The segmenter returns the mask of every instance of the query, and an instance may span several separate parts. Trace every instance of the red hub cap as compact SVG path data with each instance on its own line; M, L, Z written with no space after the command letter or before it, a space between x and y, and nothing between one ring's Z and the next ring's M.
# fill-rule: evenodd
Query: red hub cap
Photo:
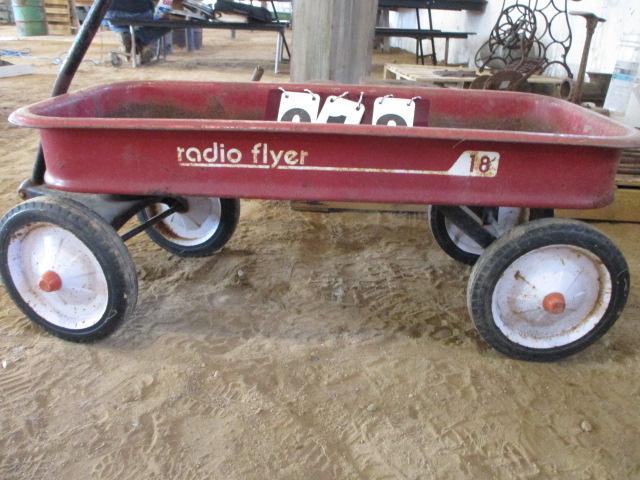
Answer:
M544 310L552 314L560 314L565 311L566 305L565 298L563 294L556 292L548 294L544 297L543 302L543 306Z
M52 271L46 271L42 276L39 281L38 285L40 289L46 292L54 292L60 290L62 286L62 281L60 277L56 272Z

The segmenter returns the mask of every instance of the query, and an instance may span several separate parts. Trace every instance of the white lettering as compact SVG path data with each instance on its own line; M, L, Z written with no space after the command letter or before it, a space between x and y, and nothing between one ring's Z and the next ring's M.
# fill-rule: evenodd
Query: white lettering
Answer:
M233 148L227 151L227 158L229 162L236 164L240 162L242 159L242 154L239 149Z
M201 157L201 153L200 150L194 147L191 147L186 150L186 157L188 161L198 163L202 161Z

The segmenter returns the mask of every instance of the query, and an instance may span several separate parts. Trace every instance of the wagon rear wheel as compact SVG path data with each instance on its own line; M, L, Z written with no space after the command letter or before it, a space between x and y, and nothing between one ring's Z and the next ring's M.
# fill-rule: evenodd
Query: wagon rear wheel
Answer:
M446 254L455 260L468 265L474 265L485 249L448 219L438 206L430 206L428 210L428 220L430 229L436 242ZM553 217L553 209L537 209L502 207L468 207L468 211L472 212L475 219L497 238L501 236L513 227L536 219Z
M166 250L178 256L191 257L209 256L220 250L230 239L234 232L238 223L240 212L240 202L236 199L228 199L212 197L184 197L185 210L171 215L146 230L149 237L157 244ZM147 207L138 213L138 219L142 223L154 216L165 211L170 207L162 203L157 203Z
M55 335L73 341L92 341L108 335L134 310L137 298L137 278L134 264L124 244L113 228L92 211L75 202L58 198L40 197L20 204L6 214L0 224L0 273L8 292L16 304L29 319Z
M538 361L556 360L578 352L597 340L614 324L622 311L627 300L629 285L628 267L621 253L609 239L593 228L580 222L555 219L543 219L517 227L488 247L475 266L470 277L467 294L469 312L481 336L498 351L515 358Z

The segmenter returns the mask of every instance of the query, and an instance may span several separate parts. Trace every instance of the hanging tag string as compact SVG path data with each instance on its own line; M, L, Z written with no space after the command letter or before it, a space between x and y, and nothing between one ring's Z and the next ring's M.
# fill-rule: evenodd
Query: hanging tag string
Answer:
M320 97L317 95L309 89L304 89L304 93L305 92L311 95L312 95L312 100L315 101L317 97L318 98Z
M346 96L350 93L347 91L336 97L335 96L331 97L330 101L331 103L335 102L336 99L347 97Z
M364 97L364 92L360 92L360 96L358 100L357 107L356 105L356 110L359 111L362 105L363 95Z
M278 90L282 91L285 97L285 98L289 98L289 94L288 93L284 88L280 87L278 87Z

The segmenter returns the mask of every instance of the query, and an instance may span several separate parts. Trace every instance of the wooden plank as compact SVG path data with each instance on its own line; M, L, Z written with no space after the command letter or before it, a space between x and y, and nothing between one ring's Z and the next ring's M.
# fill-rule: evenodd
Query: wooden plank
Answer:
M403 79L418 82L423 82L449 84L460 84L469 83L473 81L475 77L481 74L478 69L463 67L456 67L425 65L403 64L385 64L385 71L391 72L399 79ZM528 83L547 85L559 85L565 80L562 78L534 75L528 79ZM446 71L448 73L446 76L441 73ZM456 75L457 71L461 75Z
M48 22L48 33L51 35L70 35L73 33L70 25L58 24L49 24Z
M567 210L559 209L555 211L556 217L590 220L640 223L640 189L619 188L616 193L616 199L612 205L600 209L584 210ZM343 211L359 211L402 212L425 213L427 207L423 205L403 204L352 203L340 202L312 202L297 201L289 203L292 209L298 211L322 212Z
M617 185L614 202L605 208L586 210L573 210L557 209L555 213L557 217L564 218L618 222L627 222L640 223L640 176L628 175L617 175L616 180ZM371 211L394 212L426 212L426 205L405 204L355 203L344 202L300 201L289 202L292 209L298 211L328 212L335 211Z
M49 5L45 5L45 11L48 13L60 14L64 14L68 15L70 14L70 10L68 6L58 5L51 6Z
M35 68L31 65L4 65L0 67L0 78L5 78L18 76L27 75L35 73Z
M556 216L564 218L570 218L586 220L593 220L617 222L627 222L640 223L640 189L636 188L620 187L616 190L614 203L604 208L587 210L556 210Z
M75 0L69 0L69 4L71 16L71 22L70 22L75 33L76 32L77 32L80 26L79 18L78 17L76 8L76 4Z
M640 188L640 175L618 174L616 177L616 185L619 186Z
M299 201L293 201L289 203L293 210L300 211L326 212L335 211L375 211L398 212L415 212L426 213L426 205L402 204L359 203L345 202Z
M46 17L47 23L51 23L70 24L71 22L71 18L69 14L69 13L62 14L54 13L48 13L47 11Z

